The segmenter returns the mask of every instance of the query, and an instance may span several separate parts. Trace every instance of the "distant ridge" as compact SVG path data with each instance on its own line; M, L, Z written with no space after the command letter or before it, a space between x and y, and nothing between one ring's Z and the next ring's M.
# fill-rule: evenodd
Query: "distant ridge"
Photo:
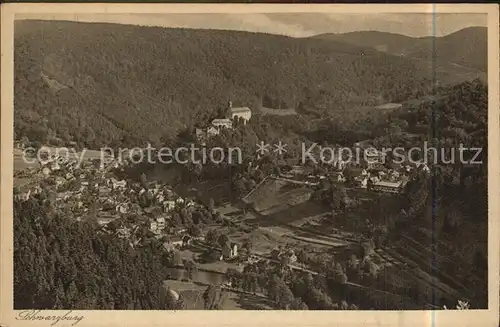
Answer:
M410 57L426 60L431 60L435 57L439 62L446 61L459 65L480 70L486 73L487 69L487 27L468 27L445 36L437 37L432 36L416 38L393 33L374 31L363 31L338 34L329 33L317 35L312 37L327 40L339 41L359 46L371 48L379 51L395 55Z

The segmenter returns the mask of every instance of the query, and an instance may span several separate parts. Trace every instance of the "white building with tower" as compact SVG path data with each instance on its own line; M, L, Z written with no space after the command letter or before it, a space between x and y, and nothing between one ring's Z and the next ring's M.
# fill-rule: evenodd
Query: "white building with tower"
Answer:
M236 117L242 118L246 123L251 118L252 114L251 109L247 107L233 107L232 105L232 101L229 101L228 104L227 118L232 120Z

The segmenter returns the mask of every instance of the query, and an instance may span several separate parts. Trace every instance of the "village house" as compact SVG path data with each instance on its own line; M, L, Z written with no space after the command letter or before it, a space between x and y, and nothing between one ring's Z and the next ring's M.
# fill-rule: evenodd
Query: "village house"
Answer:
M53 161L50 165L50 166L51 171L56 171L60 170L60 166L58 162L57 161Z
M125 180L121 180L119 181L115 179L112 179L112 188L115 189L124 189L126 187L127 183Z
M287 178L289 178L290 179L294 177L294 175L290 173L280 173L280 177Z
M154 233L155 234L159 234L160 232L159 228L158 230L158 225L156 221L151 221L150 224L150 231Z
M286 257L286 261L290 264L297 262L297 257L294 252L293 249L287 249L287 250L275 252L275 257L277 260L281 260Z
M428 166L423 159L415 163L416 168L421 170L422 171L426 172L430 172L430 170Z
M177 235L173 235L175 236L171 236L168 243L176 247L182 247L183 243L182 237Z
M15 141L14 146L15 148L23 150L25 147L25 146L24 142L17 140L19 141Z
M394 170L392 171L390 171L391 178L392 177L396 179L399 179L400 177L400 173L398 171Z
M108 195L111 190L107 187L105 186L100 186L98 189L99 198L100 197L104 197Z
M171 200L166 200L168 201L164 201L163 204L164 212L169 212L173 210L175 208L176 202Z
M170 199L174 197L175 195L175 193L170 189L166 187L165 189L164 187L163 193L167 199Z
M166 226L165 219L164 217L158 217L156 220L158 228L163 230Z
M68 192L61 192L57 194L56 199L59 201L66 201L70 199L70 193Z
M198 128L196 128L195 131L195 136L197 140L201 143L201 142L205 142L207 138L207 132L202 129Z
M65 183L66 181L65 179L59 176L56 176L55 179L55 183L56 187L57 187Z
M33 196L34 195L39 194L42 192L42 188L41 187L37 185L32 191Z
M359 175L361 176L357 176L354 178L354 182L356 186L356 187L363 188L367 188L368 178L367 176Z
M378 167L383 163L384 159L384 153L381 152L373 148L368 148L364 150L364 158L366 162L368 169L376 168Z
M119 228L117 231L117 237L124 239L129 238L131 234L129 228Z
M163 194L158 194L156 197L156 202L159 203L163 203L164 199L165 201L165 196L164 198Z
M215 128L216 128L218 132L216 133L218 134L222 128L232 129L232 120L230 119L224 118L222 119L216 119L212 120L211 125Z
M173 229L172 232L175 235L180 235L186 232L188 230L184 227L177 227Z
M190 245L191 245L192 241L193 240L191 236L187 235L183 235L185 236L182 236L182 247L186 247Z
M155 193L154 189L148 189L146 193L148 197L153 198L155 197Z
M128 212L128 208L126 204L124 203L120 204L118 204L115 208L116 213L122 214L126 214Z
M294 165L290 167L292 168L291 169L289 173L293 175L299 175L304 173L305 172L305 168L302 166L298 165Z
M16 199L20 201L28 201L30 197L31 193L31 190L27 190L29 191L23 192L21 193L16 195Z

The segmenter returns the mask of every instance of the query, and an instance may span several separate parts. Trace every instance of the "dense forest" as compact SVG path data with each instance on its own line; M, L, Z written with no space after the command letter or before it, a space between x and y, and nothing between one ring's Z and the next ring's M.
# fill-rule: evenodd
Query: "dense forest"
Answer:
M164 143L183 129L205 121L232 99L235 106L242 105L253 107L263 104L306 111L311 99L321 99L322 111L315 113L349 111L356 107L404 100L428 93L433 87L433 67L427 62L394 56L344 43L317 39L298 39L274 35L230 31L173 29L105 24L90 24L66 22L20 21L16 23L15 48L15 137L25 137L34 142L62 144L75 140L80 146L97 147L112 144L138 145L148 140L155 144ZM462 81L465 77L446 70L439 70L434 78L444 84Z
M70 216L50 210L43 196L23 203L16 203L14 210L14 305L15 309L34 308L44 309L48 308L61 309L72 308L79 309L150 309L159 308L158 295L161 283L165 276L161 276L161 262L158 249L153 247L135 251L125 242L115 237L99 235L91 224L79 223Z

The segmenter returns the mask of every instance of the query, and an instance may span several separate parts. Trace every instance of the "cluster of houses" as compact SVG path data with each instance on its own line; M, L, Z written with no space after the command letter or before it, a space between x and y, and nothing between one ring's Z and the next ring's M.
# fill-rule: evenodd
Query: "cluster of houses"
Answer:
M251 118L252 114L251 109L247 107L233 107L231 101L229 101L226 113L224 118L217 118L211 121L210 125L206 128L202 129L200 128L196 128L195 135L198 141L203 142L212 137L220 134L223 129L233 129L233 122L235 118L241 118L245 124Z
M146 189L138 183L129 183L125 189L120 189L118 194L109 192L117 189L107 189L108 195L103 198L102 208L108 210L115 219L125 215L132 214L143 217L142 222L147 224L148 230L156 237L161 237L168 234L167 231L168 222L172 219L172 213L177 210L183 208L190 210L199 205L191 199L185 199L177 195L167 186L154 183ZM130 227L122 227L118 230L120 238L128 238L132 232L134 226ZM110 220L100 219L100 224L105 225ZM140 203L146 201L145 206L141 206ZM179 239L177 243L182 244Z
M83 216L88 215L90 210L97 217L97 221L106 232L106 225L113 221L117 221L118 228L113 228L113 232L120 238L133 240L132 236L140 228L146 226L153 235L160 237L166 234L166 228L173 212L181 208L194 208L198 205L195 201L178 196L169 186L156 183L149 183L146 187L140 183L116 178L110 168L119 168L124 165L124 161L111 161L109 165L103 167L95 161L87 160L77 165L76 159L63 156L52 155L45 159L41 167L23 171L23 176L33 181L44 181L46 185L50 185L51 193L55 194L55 208L69 208L75 215L77 220L81 220ZM32 183L15 190L15 199L26 202L32 196L42 192L41 183L36 184ZM130 224L126 219L118 219L132 215L141 216L141 223ZM181 239L173 240L173 244L183 244Z
M330 165L323 165L321 173L315 172L314 167L299 165L293 165L287 166L287 169L280 171L279 178L295 183L299 183L308 186L315 187L320 185L322 180L327 180L339 183L350 183L352 187L378 192L390 193L395 194L403 192L406 185L409 179L409 175L416 170L428 173L431 171L424 161L404 164L392 165L392 168L387 168L384 164L384 156L381 152L371 149L365 152L365 162L355 164L339 160ZM349 177L346 172L346 168L349 172Z

